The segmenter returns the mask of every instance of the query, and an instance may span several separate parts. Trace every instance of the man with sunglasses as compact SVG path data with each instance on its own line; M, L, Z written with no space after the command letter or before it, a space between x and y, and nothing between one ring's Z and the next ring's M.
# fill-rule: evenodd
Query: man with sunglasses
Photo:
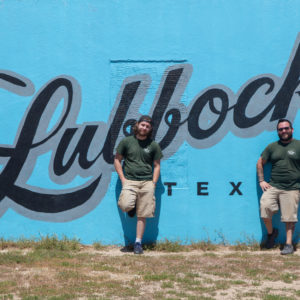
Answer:
M300 182L300 141L293 139L293 128L291 122L286 119L280 119L277 124L277 132L279 137L279 141L269 144L263 152L257 163L257 172L260 186L263 192L260 202L260 212L268 233L266 244L267 249L273 248L275 244L275 240L278 234L278 229L272 227L272 217L280 208L281 212L281 221L285 223L286 229L286 243L281 253L283 255L292 254L294 250L292 243L293 233L297 222ZM271 172L271 178L269 183L264 180L264 165L270 161L272 167Z

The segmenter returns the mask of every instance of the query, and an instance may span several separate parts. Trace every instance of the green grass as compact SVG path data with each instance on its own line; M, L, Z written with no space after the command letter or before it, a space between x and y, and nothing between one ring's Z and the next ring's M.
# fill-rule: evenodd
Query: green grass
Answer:
M100 242L94 242L93 245L94 249L99 251L100 250L104 250L108 248L108 247L104 245Z
M288 297L279 295L274 295L268 294L269 295L265 295L263 298L263 300L296 300L296 299L292 297Z
M16 248L21 249L32 248L33 245L36 241L36 239L31 239L21 238L17 240L9 240L2 238L0 238L0 250L3 250L9 248Z
M35 249L40 249L51 250L56 249L54 250L69 251L78 251L80 248L80 243L78 239L69 239L66 237L62 237L64 238L60 239L55 235L51 236L46 235L48 236L42 237L37 241L36 241L34 245Z
M71 250L75 251L80 249L80 241L77 239L69 239L65 236L60 239L55 235L48 235L46 236L42 236L38 238L27 239L25 238L21 238L17 240L7 240L3 238L0 239L0 250L11 248L24 249L42 249L51 250L55 249L58 250L67 251Z
M147 250L153 251L172 252L177 252L188 251L188 248L183 245L182 244L180 241L171 241L167 239L163 240L156 243L147 244L143 245L144 250L149 251Z
M298 276L294 274L289 273L285 273L280 276L282 281L286 283L291 283L298 278Z

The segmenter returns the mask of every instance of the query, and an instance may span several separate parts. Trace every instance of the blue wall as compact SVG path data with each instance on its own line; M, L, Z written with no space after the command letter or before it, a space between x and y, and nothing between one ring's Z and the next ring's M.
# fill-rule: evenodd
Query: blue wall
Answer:
M299 16L300 3L296 1L235 1L231 0L139 1L70 1L22 1L13 0L0 2L0 102L0 117L2 124L0 131L0 157L1 169L0 236L7 238L30 237L49 234L78 238L83 242L123 243L134 238L135 219L127 219L115 204L121 186L111 163L113 149L129 128L123 126L129 119L136 119L142 114L154 114L158 125L156 139L164 145L161 178L157 190L157 217L148 222L144 240L180 239L185 242L210 238L214 242L228 241L232 243L253 238L260 240L265 232L259 217L259 202L260 192L256 176L256 162L266 145L277 139L276 122L279 117L286 117L294 121L295 137L300 139L299 94L300 53ZM83 135L84 141L79 148L84 163L76 156L70 166L64 167ZM279 226L279 216L273 221Z

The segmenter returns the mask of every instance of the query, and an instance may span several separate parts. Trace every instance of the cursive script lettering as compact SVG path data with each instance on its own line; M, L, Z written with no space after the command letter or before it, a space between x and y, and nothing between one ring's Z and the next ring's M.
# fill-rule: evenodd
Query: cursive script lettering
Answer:
M49 81L34 96L21 121L13 145L0 145L0 162L4 165L0 177L0 212L4 213L7 208L11 207L20 213L31 218L57 222L68 221L82 216L96 207L106 193L111 178L114 150L121 138L130 134L130 127L139 118L138 109L142 103L151 81L150 76L144 74L126 78L123 82L107 123L98 121L77 125L76 120L80 109L81 99L80 87L76 79L69 76L60 76ZM300 35L299 35L282 78L271 74L257 76L247 81L235 95L228 87L220 85L211 86L197 94L187 107L180 101L192 74L192 66L188 64L173 65L165 70L149 113L154 120L153 134L164 152L164 160L174 154L185 140L194 148L207 148L216 144L230 131L241 137L252 137L266 130L273 130L278 119L286 117L293 121L299 107L299 103L300 52ZM60 190L45 189L38 187L29 186L27 182L36 166L38 156L48 152L52 153L49 169L49 175L52 181L62 185L71 182L77 175L89 179L85 184L70 189ZM22 96L30 96L34 94L34 85L30 80L10 71L0 71L0 88ZM54 119L54 112L63 100L63 108L58 120L52 128L47 129ZM206 194L204 183L198 184L198 194ZM231 183L233 187L232 193L240 193L239 187L241 183L235 184ZM172 183L167 183L170 196Z

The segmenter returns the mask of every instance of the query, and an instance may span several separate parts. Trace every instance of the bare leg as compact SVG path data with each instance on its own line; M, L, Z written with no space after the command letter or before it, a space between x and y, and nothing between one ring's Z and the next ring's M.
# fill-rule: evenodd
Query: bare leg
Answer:
M286 244L287 244L291 245L292 243L292 239L295 227L295 223L293 222L287 222L285 223L286 227Z
M266 227L268 234L272 234L273 231L272 220L273 219L263 218L264 223Z
M142 239L143 237L146 225L146 218L138 217L137 219L136 236L138 238Z

